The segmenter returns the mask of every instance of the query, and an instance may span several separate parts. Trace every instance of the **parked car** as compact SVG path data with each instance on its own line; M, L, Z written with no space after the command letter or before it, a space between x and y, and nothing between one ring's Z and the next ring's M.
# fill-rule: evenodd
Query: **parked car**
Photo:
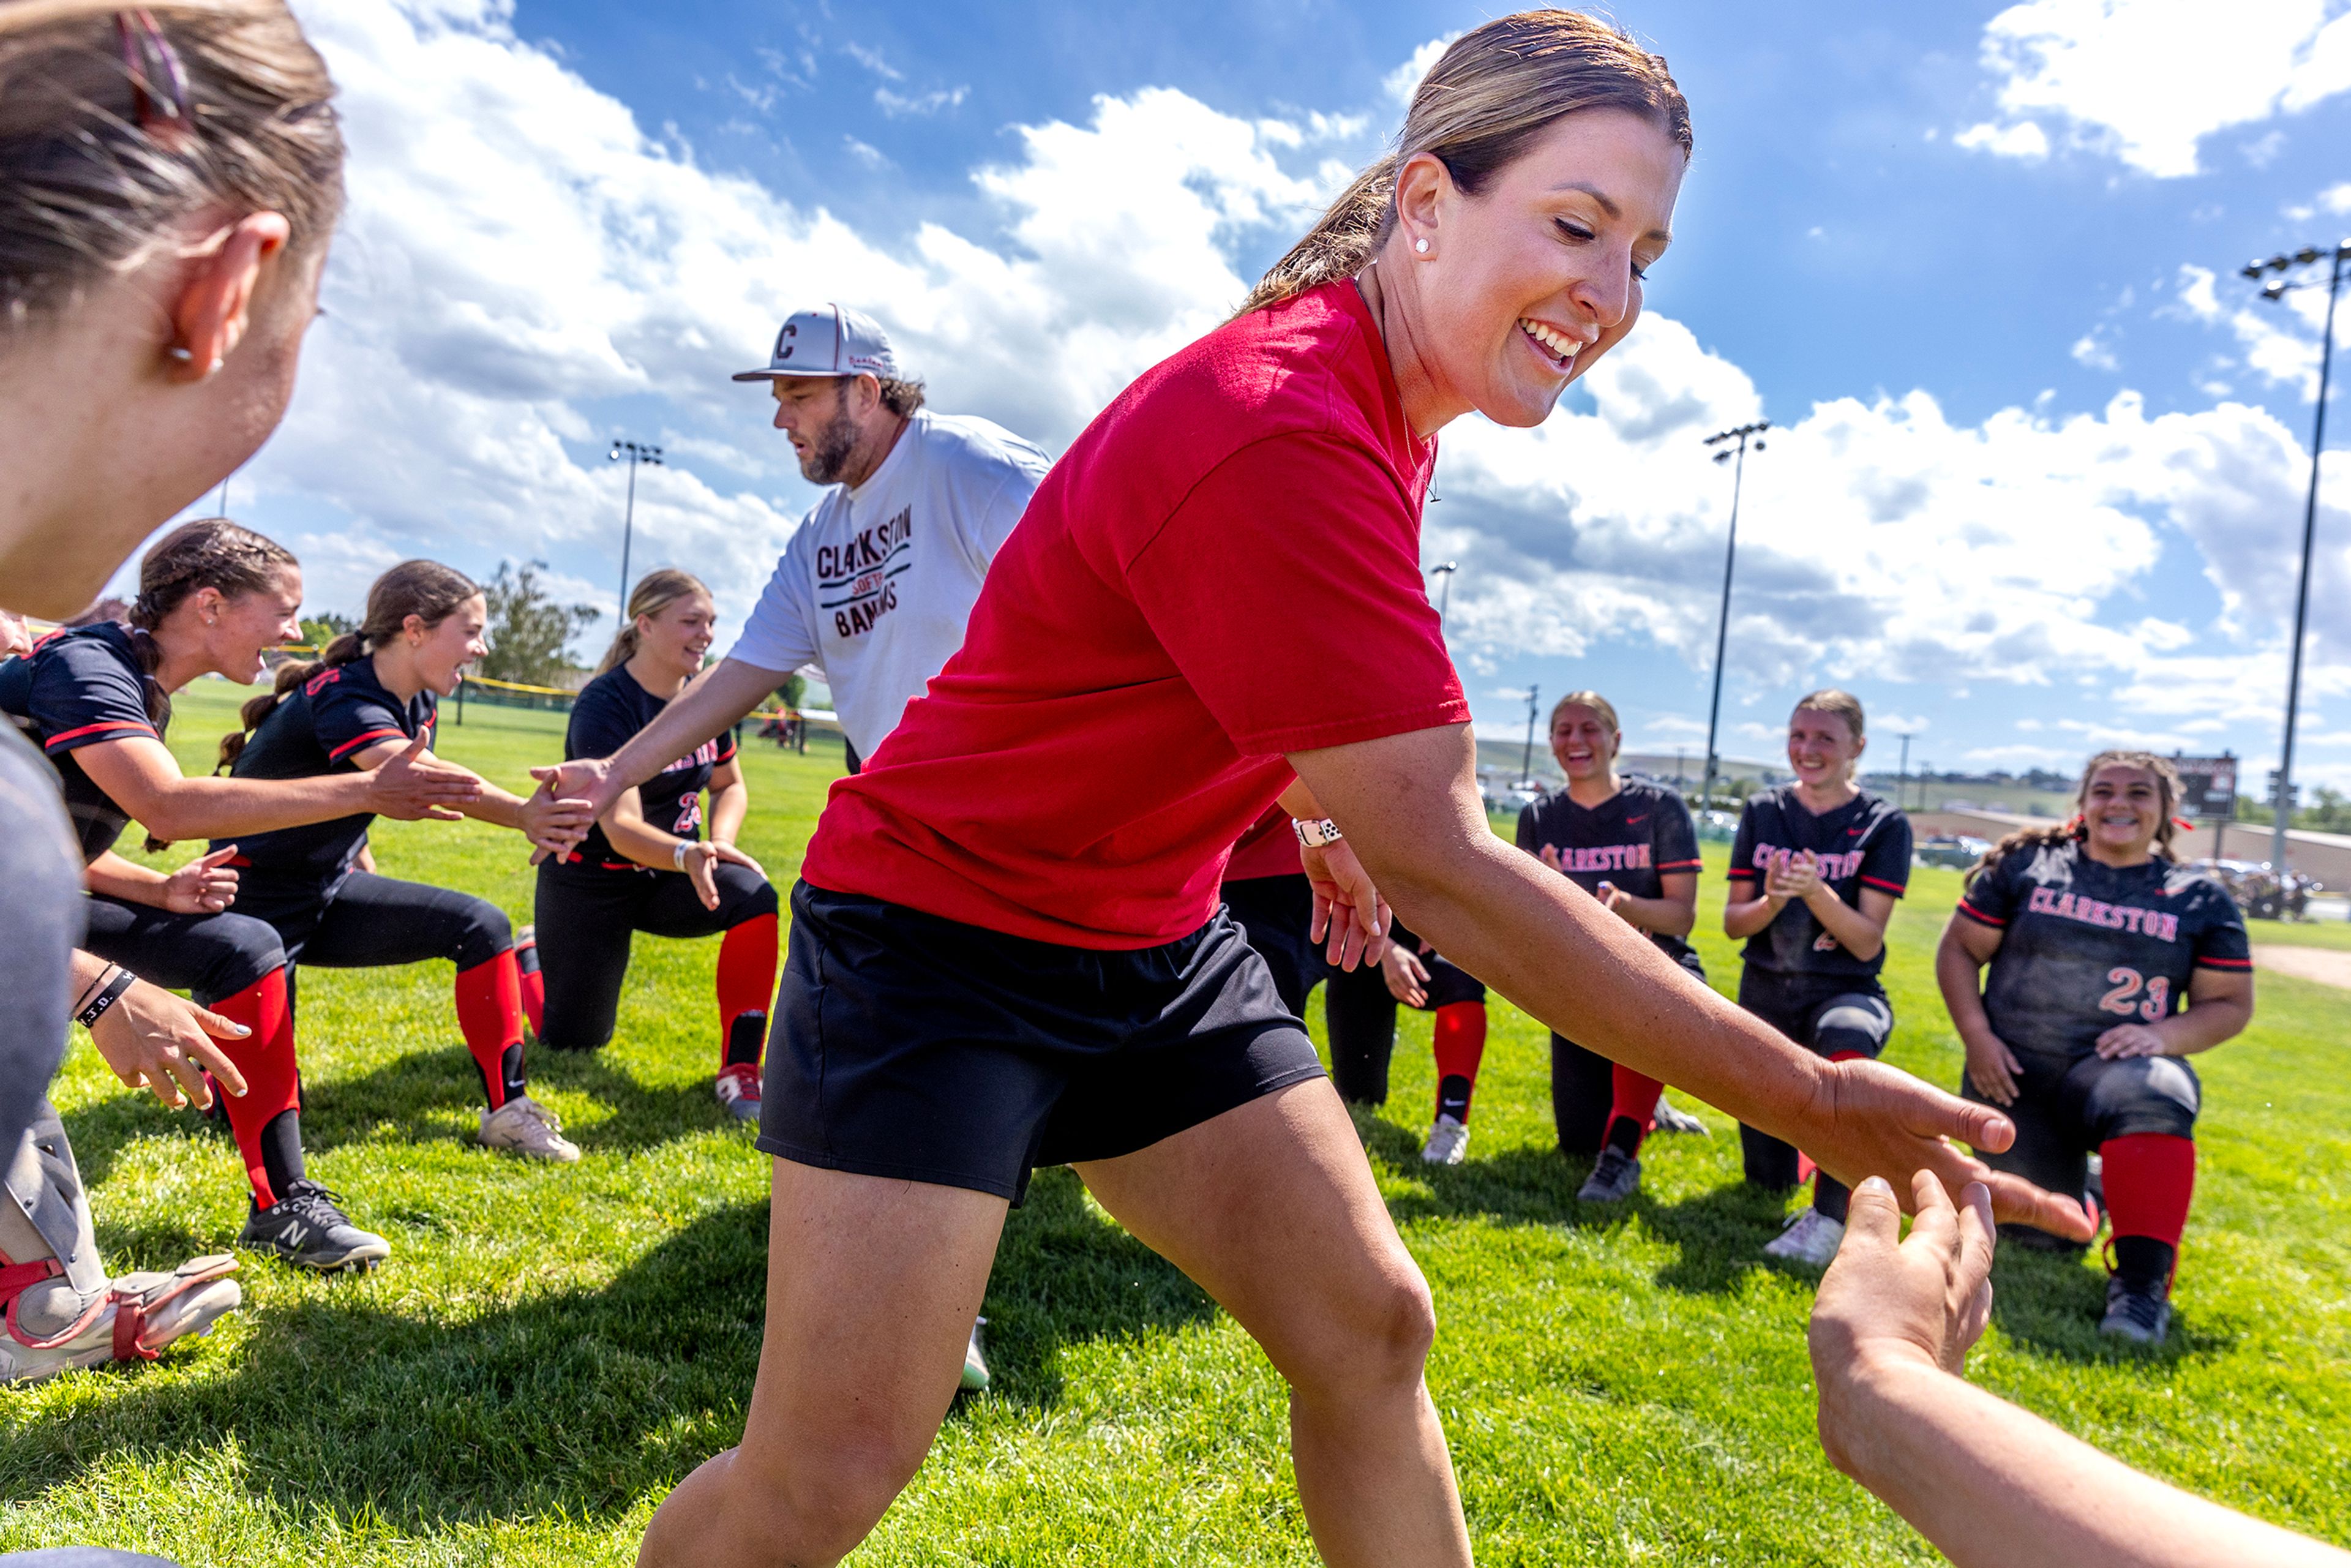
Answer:
M1964 871L1973 866L1991 846L1989 841L1970 835L1937 834L1918 842L1914 849L1914 859L1924 865L1939 866Z

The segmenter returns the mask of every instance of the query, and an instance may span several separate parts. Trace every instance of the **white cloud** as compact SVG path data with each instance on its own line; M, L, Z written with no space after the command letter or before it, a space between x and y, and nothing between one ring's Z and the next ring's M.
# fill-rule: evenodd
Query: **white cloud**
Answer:
M2096 331L2093 330L2077 340L2070 350L2071 358L2088 368L2112 371L2118 370L2118 361L2110 348L2101 340Z
M1384 79L1383 85L1387 97L1399 106L1408 106L1421 81L1451 43L1461 36L1459 30L1435 37L1420 45L1406 60L1396 67Z
M937 89L916 95L904 95L887 88L877 88L873 95L875 103L891 118L903 118L908 116L928 116L962 104L970 90L967 85L946 89Z
M2199 142L2212 133L2302 110L2351 88L2351 19L2341 0L2267 0L2216 11L2193 0L2025 0L1992 16L1981 37L1980 61L1994 85L2003 123L1976 125L1954 139L1961 144L2008 156L2039 158L2050 150L2043 119L2065 129L2072 141L2108 153L2151 176L2176 177L2199 172Z
M892 166L892 161L877 148L852 135L844 134L843 141L845 150L864 167L877 172Z
M2027 120L2003 127L1986 122L1966 128L1954 135L1953 143L1966 150L1986 152L2033 162L2046 158L2051 149L2046 134L2038 124Z

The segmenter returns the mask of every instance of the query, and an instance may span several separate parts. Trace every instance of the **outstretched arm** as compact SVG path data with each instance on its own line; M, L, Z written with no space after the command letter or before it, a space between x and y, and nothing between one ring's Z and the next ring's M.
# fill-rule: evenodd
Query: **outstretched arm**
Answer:
M1988 1180L2003 1216L2085 1241L2091 1228L2081 1206L1989 1169L1943 1141L1949 1138L1997 1152L2014 1138L2007 1119L1875 1062L1828 1063L1812 1056L1687 975L1635 930L1492 834L1477 795L1468 728L1455 725L1291 756L1291 765L1342 828L1379 888L1415 933L1544 1022L1614 1060L1689 1092L1802 1148L1842 1180L1930 1167L1951 1186Z
M451 820L478 796L481 782L468 772L432 758L421 745L376 748L400 764L375 776L325 775L298 779L263 779L183 775L169 748L150 736L136 736L79 747L73 755L85 772L112 800L161 840L225 839L367 812L403 819L434 816Z
M539 832L575 830L583 838L591 818L582 803L553 799L542 789L526 800L489 782L470 771L435 757L424 747L422 737L404 743L385 739L349 756L362 778L376 776L388 769L422 763L456 774L471 783L473 793L458 804L458 813L536 838ZM454 821L457 813L436 813Z
M1809 1337L1820 1395L1819 1434L1830 1460L1895 1509L1959 1568L2231 1568L2255 1562L2274 1568L2351 1568L2351 1555L2231 1511L2137 1472L2022 1409L1963 1382L1964 1357L1990 1314L1992 1220L1980 1189L1970 1187L1957 1211L1934 1178L1922 1170L1910 1186L1920 1219L1902 1239L1894 1189L1875 1177L1855 1189L1844 1241L1816 1297Z
M586 758L531 770L541 784L540 794L587 801L591 821L608 811L622 792L643 783L676 758L686 756L748 715L782 682L788 673L769 670L728 657L701 673L643 729L609 758ZM573 833L532 834L540 852L568 852L586 832L585 822Z

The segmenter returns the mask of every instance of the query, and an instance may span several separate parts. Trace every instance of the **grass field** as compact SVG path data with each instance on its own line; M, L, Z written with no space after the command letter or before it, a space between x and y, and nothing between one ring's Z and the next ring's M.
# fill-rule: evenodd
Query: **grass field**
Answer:
M319 1281L249 1260L246 1311L154 1365L0 1392L0 1550L91 1541L213 1565L627 1564L650 1510L683 1473L737 1434L759 1343L767 1162L712 1100L715 944L641 943L615 1045L591 1060L541 1054L535 1086L587 1152L576 1168L529 1169L475 1148L476 1078L454 1027L447 966L304 975L302 1018L311 1166L396 1251L372 1276ZM1435 1289L1442 1326L1429 1379L1447 1422L1480 1558L1488 1563L1905 1563L1937 1560L1899 1521L1826 1466L1817 1448L1802 1333L1810 1284L1760 1260L1782 1205L1741 1187L1731 1133L1653 1143L1646 1194L1625 1212L1580 1207L1571 1197L1583 1172L1551 1146L1542 1030L1499 1006L1465 1166L1431 1172L1415 1158L1431 1091L1426 1019L1407 1013L1390 1105L1362 1124L1383 1189ZM2102 1287L2093 1264L2003 1256L1995 1325L1972 1364L1979 1381L2179 1484L2338 1542L2351 1542L2351 1081L2343 1056L2351 993L2266 977L2252 1030L2207 1058L2203 1168L2169 1348L2153 1357L2114 1354L2092 1332ZM1114 1228L1065 1172L1043 1173L1011 1223L987 1301L997 1387L957 1406L926 1467L857 1563L1311 1563L1286 1461L1282 1389L1248 1340L1186 1281ZM93 1190L100 1239L117 1271L226 1248L246 1197L232 1143L117 1084L79 1043L56 1090ZM1949 1084L1959 1056L1932 986L1928 956L1958 879L1922 872L1891 933L1896 1062ZM475 889L528 919L530 881L517 840L471 823L387 825L377 835L384 872ZM750 851L788 882L836 765L752 747ZM474 706L444 750L511 786L559 747L556 718ZM199 764L229 717L228 690L210 684L181 700L174 746ZM1719 932L1720 846L1711 846L1700 942L1716 984L1730 988L1737 963Z

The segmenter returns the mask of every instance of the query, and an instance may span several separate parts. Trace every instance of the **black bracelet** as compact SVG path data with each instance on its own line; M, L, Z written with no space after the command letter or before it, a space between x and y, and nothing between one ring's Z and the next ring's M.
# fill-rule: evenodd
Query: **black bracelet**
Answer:
M91 1002L77 1015L77 1021L86 1029L91 1027L120 997L136 981L137 977L127 970L119 970L116 975Z
M103 966L98 977L87 985L72 1005L68 1011L78 1014L82 1007L119 971L119 967L110 963Z

